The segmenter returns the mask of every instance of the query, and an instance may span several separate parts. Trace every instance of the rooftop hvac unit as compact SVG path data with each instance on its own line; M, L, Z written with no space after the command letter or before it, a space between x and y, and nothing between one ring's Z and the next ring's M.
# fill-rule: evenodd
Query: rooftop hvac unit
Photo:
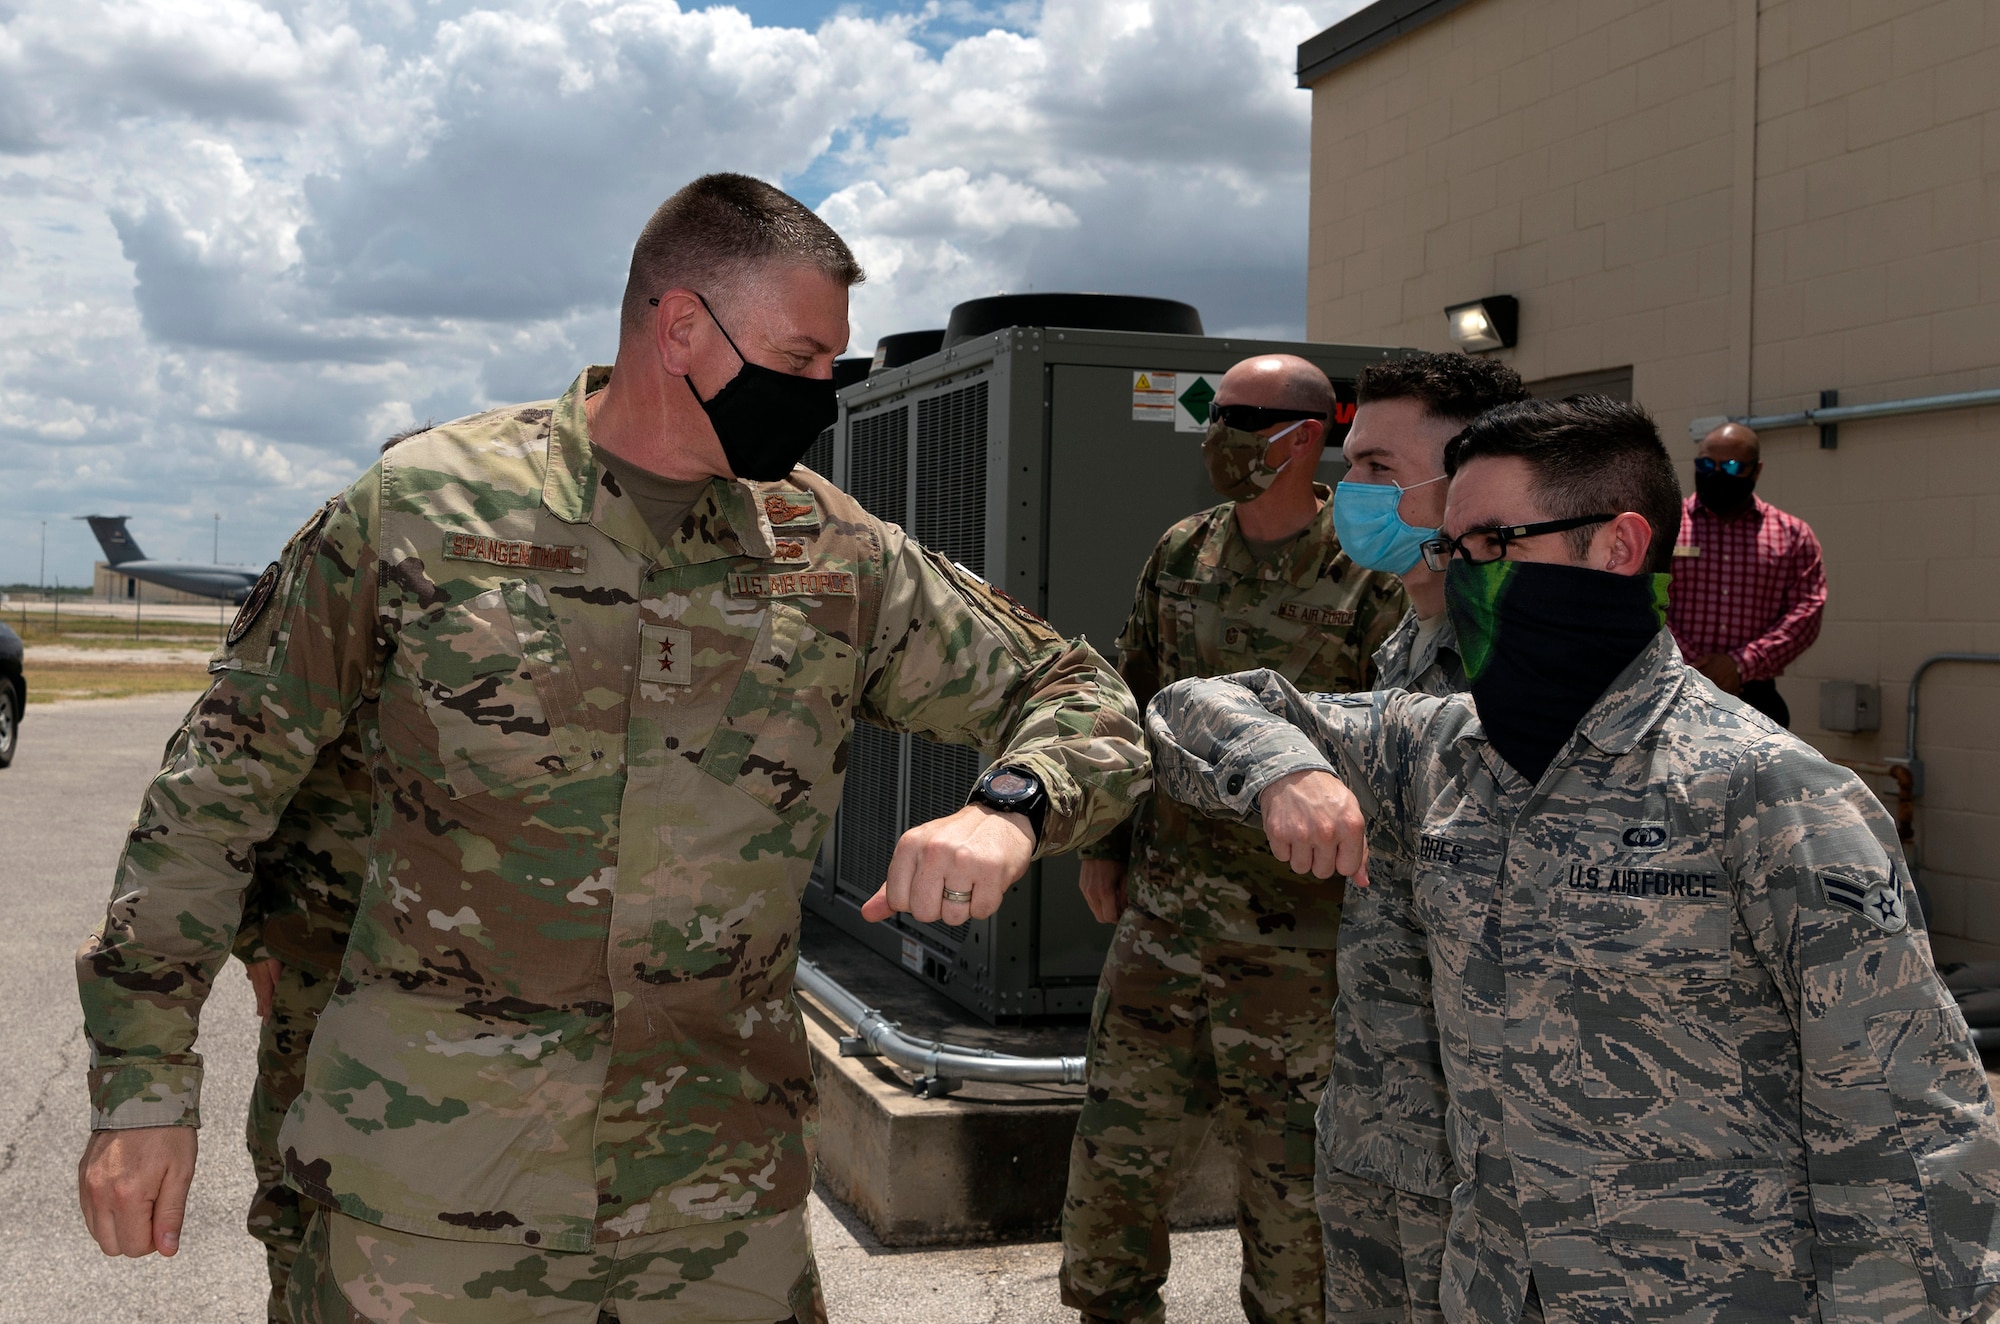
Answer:
M1259 353L1293 352L1319 365L1334 381L1341 401L1322 474L1330 481L1340 472L1339 445L1352 414L1352 382L1361 365L1403 353L1399 350L1134 331L1009 325L1005 329L945 340L939 351L844 389L837 424L806 462L829 476L868 509L1037 610L1067 636L1083 635L1109 659L1131 607L1138 572L1162 533L1175 521L1214 504L1198 450L1210 392L1228 366ZM1112 929L1092 918L1078 891L1074 856L1042 860L1014 887L996 916L962 925L924 924L905 916L869 925L858 908L882 884L898 837L908 827L960 808L986 763L978 752L863 723L855 725L841 809L806 894L806 905L989 1022L1087 1014ZM1005 316L981 299L978 311L989 320ZM1119 325L1131 325L1130 301L1121 301ZM1060 310L1085 320L1087 301Z

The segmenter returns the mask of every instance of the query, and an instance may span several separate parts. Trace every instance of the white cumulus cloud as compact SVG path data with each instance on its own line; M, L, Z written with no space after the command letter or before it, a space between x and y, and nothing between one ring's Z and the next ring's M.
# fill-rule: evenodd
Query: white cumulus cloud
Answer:
M1093 289L1187 298L1214 331L1303 327L1308 100L1290 77L1297 43L1359 6L1352 0L793 0L810 27L759 23L735 7L622 0L0 0L0 491L0 582L34 578L36 523L50 520L51 566L76 583L98 552L68 515L120 510L152 554L207 558L213 511L224 511L224 559L261 562L323 497L364 468L387 432L497 403L557 394L582 363L609 357L630 241L658 202L695 174L729 168L771 179L811 203L848 238L871 275L854 299L855 353L889 332L941 324L955 301L1005 290Z

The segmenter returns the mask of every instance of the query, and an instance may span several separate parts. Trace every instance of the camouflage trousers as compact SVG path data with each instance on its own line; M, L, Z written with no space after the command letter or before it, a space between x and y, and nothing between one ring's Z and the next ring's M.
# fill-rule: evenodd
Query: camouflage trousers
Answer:
M254 1168L255 1189L247 1220L248 1232L264 1245L272 1286L266 1310L270 1324L291 1324L284 1302L285 1285L312 1213L317 1206L285 1185L283 1164L276 1139L288 1109L303 1087L304 1066L314 1024L330 997L336 978L287 963L282 964L273 995L271 1016L261 1027L256 1076L246 1124L246 1143Z
M1337 1170L1327 1149L1321 1148L1314 1181L1324 1250L1326 1319L1344 1324L1444 1324L1439 1298L1449 1201L1406 1192Z
M1090 1035L1086 1098L1075 1135L1062 1217L1061 1299L1091 1320L1161 1321L1165 1314L1160 1292L1170 1268L1166 1211L1211 1115L1236 1149L1238 1224L1243 1243L1242 1306L1250 1322L1318 1323L1323 1317L1323 1265L1313 1189L1315 1105L1331 1067L1333 1046L1334 952L1203 940L1133 907L1121 919L1099 983Z
M589 1252L558 1253L512 1244L430 1238L370 1224L324 1208L315 1215L290 1282L288 1299L296 1324L662 1324L827 1324L810 1246L805 1204L795 1209L763 1218L730 1220L605 1242Z

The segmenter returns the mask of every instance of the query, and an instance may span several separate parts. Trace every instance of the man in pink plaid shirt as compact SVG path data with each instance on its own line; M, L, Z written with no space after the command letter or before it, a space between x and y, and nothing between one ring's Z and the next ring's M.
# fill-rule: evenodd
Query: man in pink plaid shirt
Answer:
M1754 496L1761 465L1757 435L1749 428L1731 423L1713 430L1701 442L1695 465L1695 494L1685 500L1674 562L1668 622L1686 660L1715 684L1788 727L1789 709L1775 687L1775 678L1817 639L1827 593L1821 546L1807 523Z

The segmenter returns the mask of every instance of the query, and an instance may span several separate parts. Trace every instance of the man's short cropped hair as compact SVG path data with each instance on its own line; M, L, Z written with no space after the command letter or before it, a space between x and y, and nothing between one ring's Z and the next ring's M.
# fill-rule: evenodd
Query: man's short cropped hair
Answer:
M1408 358L1370 363L1361 369L1357 382L1358 404L1397 399L1414 399L1430 416L1463 425L1498 406L1528 399L1529 395L1518 373L1502 361L1456 353L1425 352Z
M621 310L621 330L629 333L644 325L653 308L650 301L667 289L688 288L715 302L752 270L781 263L809 266L848 287L861 282L865 274L847 245L827 223L791 196L762 181L741 174L716 172L699 178L680 189L654 212L636 241Z
M1477 418L1445 446L1445 473L1452 476L1473 458L1515 456L1524 459L1534 473L1534 491L1548 518L1559 519L1606 513L1637 512L1652 529L1647 570L1654 573L1669 572L1682 516L1682 492L1672 461L1653 421L1642 407L1602 396L1574 395L1561 400L1530 400L1501 406ZM1597 529L1588 527L1565 533L1576 556L1585 553Z

